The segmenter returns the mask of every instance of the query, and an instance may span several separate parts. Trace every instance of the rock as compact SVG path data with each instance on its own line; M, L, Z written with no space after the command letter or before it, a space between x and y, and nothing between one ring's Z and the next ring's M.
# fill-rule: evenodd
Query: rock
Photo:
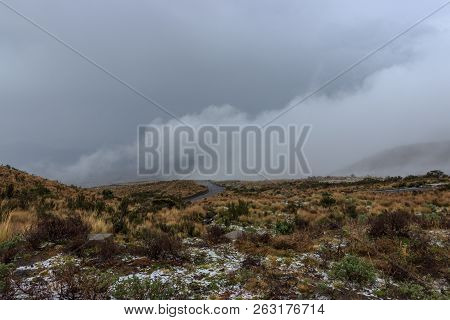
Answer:
M236 240L240 238L244 235L244 232L240 230L236 230L228 233L224 235L224 237L230 240Z
M101 241L112 240L113 236L113 234L109 233L99 233L97 234L89 234L88 239L88 241Z

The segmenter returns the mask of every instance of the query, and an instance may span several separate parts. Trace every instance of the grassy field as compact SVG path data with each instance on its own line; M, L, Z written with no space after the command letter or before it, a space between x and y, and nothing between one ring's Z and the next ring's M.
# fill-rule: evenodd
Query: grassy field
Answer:
M0 298L7 299L448 299L450 178L439 172L431 172L424 176L377 178L335 177L282 181L250 182L234 181L218 182L226 189L221 194L193 203L184 199L206 190L191 180L126 184L86 189L65 185L28 174L9 167L0 166ZM106 241L89 241L89 235L95 233L113 234Z

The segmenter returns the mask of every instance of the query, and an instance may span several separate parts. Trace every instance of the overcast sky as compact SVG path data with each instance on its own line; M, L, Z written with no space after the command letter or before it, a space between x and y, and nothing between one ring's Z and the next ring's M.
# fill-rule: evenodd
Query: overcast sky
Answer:
M195 122L207 121L217 123L225 121L263 123L278 113L292 101L311 91L445 2L441 0L411 1L252 0L215 0L79 1L43 0L38 3L19 0L3 0L8 4L146 95L157 101L177 116ZM138 124L170 121L168 116L82 59L28 22L0 4L0 161L63 181L78 183L108 182L109 172L135 167L133 146ZM372 57L315 97L280 119L279 123L311 123L314 127L307 149L314 172L323 174L394 145L450 139L450 92L448 88L450 69L450 5ZM126 172L113 178L127 178Z

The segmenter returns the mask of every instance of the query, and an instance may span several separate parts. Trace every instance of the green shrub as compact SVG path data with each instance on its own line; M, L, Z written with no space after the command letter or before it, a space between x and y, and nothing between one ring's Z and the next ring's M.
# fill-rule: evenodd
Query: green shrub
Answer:
M70 198L69 200L68 198L68 208L72 210L76 210L77 209L87 211L91 211L95 210L95 203L94 199L87 199L84 194L80 193L79 193L75 199Z
M0 263L0 298L3 299L7 299L11 297L12 291L12 266L6 264Z
M160 281L156 280L152 280L148 278L144 279L141 279L134 275L133 277L123 280L116 282L113 286L111 294L114 299L123 300L166 300L174 298L176 291L173 287Z
M109 189L106 189L102 191L102 195L105 200L111 199L115 198L114 197L113 191Z
M344 213L348 216L353 219L357 218L358 214L356 204L352 201L348 200L344 205Z
M20 247L22 240L20 237L16 236L9 240L0 243L0 263L9 263L13 260L16 255L20 250Z
M421 285L416 283L410 282L400 282L398 286L390 286L388 292L390 296L395 297L395 299L410 300L449 300L449 295L447 291L440 292L432 289L428 289Z
M51 191L40 183L38 183L35 187L30 190L31 194L34 195L35 198L39 197L43 197L47 196L51 194Z
M119 205L118 211L112 216L112 219L113 229L115 233L126 233L127 231L127 227L125 222L125 218L128 216L129 212L128 208L130 203L129 199L127 198L123 198L125 199L122 199Z
M320 205L327 208L331 207L336 204L336 200L334 198L331 193L327 192L323 192L325 193L322 193L322 197L320 201Z
M9 199L13 197L14 195L14 186L13 184L9 184L6 188L5 193L5 198Z
M54 279L52 285L57 293L59 299L68 299L72 300L77 299L89 300L100 299L107 299L108 295L109 289L116 280L117 278L110 273L98 270L92 267L83 268L72 259L68 258L53 270Z
M375 267L374 269L373 265L358 257L351 255L347 255L336 263L332 267L330 275L334 278L344 281L360 284L371 284L375 282L376 276Z
M406 299L417 300L426 299L427 297L425 288L422 285L406 282L400 284L396 291L398 299Z
M228 210L224 213L222 217L221 217L224 224L228 226L229 225L233 222L237 221L238 220L240 216L249 214L249 203L245 202L246 201L239 200L237 204L233 202L229 203L228 206Z
M294 224L290 222L286 221L280 221L276 223L275 227L275 231L280 234L285 235L292 234L292 233L294 230Z

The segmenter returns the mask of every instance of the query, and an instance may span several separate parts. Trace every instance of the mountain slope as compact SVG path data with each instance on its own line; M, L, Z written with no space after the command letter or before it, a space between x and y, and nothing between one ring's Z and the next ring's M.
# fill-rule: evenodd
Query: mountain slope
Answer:
M348 175L353 174L358 175L393 176L415 174L422 174L431 170L438 169L450 174L450 141L424 143L400 146L386 150L359 161L347 167L333 173L333 175Z

